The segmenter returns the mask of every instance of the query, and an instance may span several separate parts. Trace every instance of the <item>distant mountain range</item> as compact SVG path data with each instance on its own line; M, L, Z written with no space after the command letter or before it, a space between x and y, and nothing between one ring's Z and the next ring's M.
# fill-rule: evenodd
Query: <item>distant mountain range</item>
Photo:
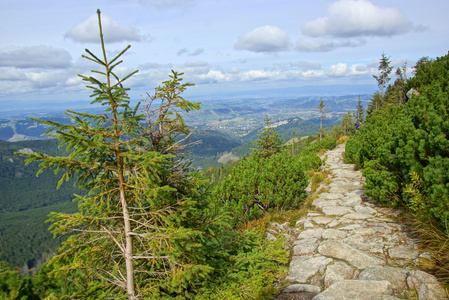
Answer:
M60 108L51 111L37 110L33 113L23 111L19 117L4 116L0 121L0 147L0 189L3 193L0 202L0 236L6 244L0 250L3 254L1 258L26 269L37 267L59 245L60 241L52 239L47 230L49 224L43 223L50 211L76 211L76 204L71 201L73 192L80 193L70 182L55 192L56 183L60 177L49 171L42 173L38 179L35 175L38 169L36 164L24 167L24 158L13 154L17 150L40 151L50 154L59 154L64 152L64 148L58 149L56 139L47 139L43 134L50 127L29 119L30 116L46 120L68 123L72 122L64 113L62 103ZM192 167L203 169L243 157L256 147L254 143L265 125L264 120L267 116L271 119L270 123L285 141L291 140L293 130L296 137L316 134L320 122L316 108L322 97L327 109L324 125L330 127L338 123L348 110L355 110L359 95L348 96L292 97L253 99L228 99L202 102L200 110L190 112L184 116L186 123L191 129L190 142L202 141L188 150L192 153L188 157L192 162ZM369 95L360 95L365 106L369 99ZM100 109L94 107L88 111L95 112ZM83 109L69 108L79 111Z
M185 98L192 101L200 101L204 103L209 101L226 100L241 100L248 101L256 99L278 99L304 97L336 97L348 95L371 95L378 89L375 84L356 84L352 85L316 85L276 88L263 88L255 90L245 90L233 89L226 92L215 93L211 91L200 93L195 91L187 90L185 94ZM38 100L28 100L14 99L0 100L0 119L4 118L23 117L32 114L40 114L50 112L52 113L69 109L83 111L81 110L92 109L89 98L68 101L63 99L46 101ZM140 100L140 96L135 99Z

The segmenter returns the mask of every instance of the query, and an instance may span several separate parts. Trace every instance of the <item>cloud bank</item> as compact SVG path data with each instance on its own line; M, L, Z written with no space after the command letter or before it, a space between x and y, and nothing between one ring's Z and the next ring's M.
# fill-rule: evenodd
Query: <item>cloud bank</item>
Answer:
M138 33L136 29L129 26L120 25L119 23L106 15L102 14L101 19L104 39L106 43L110 43L128 41L133 41L138 42L144 38ZM77 24L65 34L65 37L76 42L85 43L99 43L98 24L98 18L96 14Z
M302 33L311 37L321 37L326 36L347 38L348 37L373 36L391 36L408 32L412 29L412 24L397 7L380 7L367 0L340 0L330 5L328 12L328 16L311 21L302 26Z
M286 50L288 50L290 46L290 40L286 32L275 26L270 26L266 25L261 27L256 28L250 32L243 35L239 37L238 41L235 43L234 48L238 50L246 50L254 52L264 53L276 52Z
M358 47L362 46L366 44L366 40L364 38L360 38L353 40L346 39L338 40L316 39L306 38L302 38L296 42L296 50L303 52L327 52L343 47Z
M9 47L0 49L0 67L30 68L65 68L71 65L71 56L69 52L63 49L56 49L52 47L40 45L41 46L21 47Z

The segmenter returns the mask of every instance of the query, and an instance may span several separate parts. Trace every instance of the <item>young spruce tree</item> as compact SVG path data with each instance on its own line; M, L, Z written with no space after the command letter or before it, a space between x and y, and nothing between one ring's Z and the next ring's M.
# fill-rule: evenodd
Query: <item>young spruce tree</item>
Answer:
M145 108L147 118L139 110L139 105L131 108L124 82L138 71L135 71L121 79L114 73L114 69L123 62L119 59L131 46L127 47L110 61L106 55L99 9L98 16L102 56L97 56L86 49L88 56L82 56L98 65L103 69L91 71L99 78L80 75L92 91L93 103L101 104L105 109L103 114L81 113L67 110L66 114L75 121L68 125L50 121L35 120L51 126L46 135L58 138L60 147L65 146L69 152L68 156L55 157L40 153L28 154L27 163L40 160L41 172L48 168L63 172L59 185L71 177L76 177L78 186L89 191L86 196L77 196L79 212L74 214L53 213L50 218L55 236L70 235L59 252L50 262L55 276L63 276L67 280L84 287L83 291L75 291L71 298L93 298L136 299L142 297L159 297L163 295L181 295L196 276L209 272L211 268L190 252L201 245L197 241L202 231L193 228L195 200L197 193L195 178L186 174L185 168L175 156L180 148L174 139L178 134L189 134L179 112L199 108L199 104L190 103L179 96L189 84L180 84L179 74L175 72L157 91ZM151 102L160 99L160 107L151 111ZM146 119L149 127L143 127Z
M325 116L324 115L326 110L326 106L324 103L323 99L321 97L319 105L317 107L317 111L319 112L320 122L320 127L319 132L320 142L323 138L323 121Z
M378 69L380 73L379 75L373 75L373 76L376 80L378 83L379 88L381 92L381 96L382 100L384 99L386 87L391 78L389 76L392 71L393 67L389 65L391 63L389 59L391 59L384 53L383 52L381 58L379 61L379 65ZM377 106L376 109L378 109Z
M264 157L269 157L274 154L279 153L282 149L283 142L281 137L277 131L270 125L270 119L267 115L264 120L266 125L262 130L261 134L258 135L259 139L254 142L262 149L254 149L252 150L260 154Z

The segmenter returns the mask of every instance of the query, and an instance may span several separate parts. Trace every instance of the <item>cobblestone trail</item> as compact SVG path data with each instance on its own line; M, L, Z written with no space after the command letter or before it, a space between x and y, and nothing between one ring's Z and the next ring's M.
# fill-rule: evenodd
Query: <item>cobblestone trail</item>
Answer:
M327 152L326 169L331 170L331 183L328 187L328 191L320 194L313 204L319 213L311 213L297 222L297 227L300 232L293 244L292 257L287 278L291 283L277 299L282 300L292 299L313 300L373 300L408 299L431 300L448 299L445 289L440 285L435 277L423 271L417 270L417 265L420 261L430 259L430 253L420 253L414 237L407 227L396 222L393 217L401 211L378 207L375 202L364 201L362 187L364 179L359 171L354 171L354 165L345 164L342 159L345 144L341 144L333 150Z

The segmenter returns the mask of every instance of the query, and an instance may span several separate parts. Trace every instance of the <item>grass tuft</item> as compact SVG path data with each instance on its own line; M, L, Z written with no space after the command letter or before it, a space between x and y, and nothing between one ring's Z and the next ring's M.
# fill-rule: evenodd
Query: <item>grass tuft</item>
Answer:
M426 219L426 220L410 212L405 214L402 221L412 228L413 232L418 235L420 241L419 246L423 252L428 252L432 253L432 257L430 261L426 259L420 259L420 268L436 276L446 289L448 293L449 281L449 236L448 234L449 230L443 230L436 225L432 220Z

